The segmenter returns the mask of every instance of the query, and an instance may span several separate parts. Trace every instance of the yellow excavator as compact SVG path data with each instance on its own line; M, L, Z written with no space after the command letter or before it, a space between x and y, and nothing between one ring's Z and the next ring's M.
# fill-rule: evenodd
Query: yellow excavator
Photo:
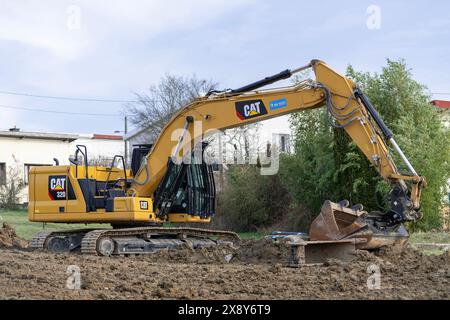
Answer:
M215 212L216 192L214 182L213 165L202 160L206 143L202 142L208 132L233 128L303 110L326 107L334 126L344 129L378 172L393 187L388 196L390 208L387 212L366 212L360 204L349 208L348 200L337 203L326 201L321 212L311 225L309 236L310 241L340 241L353 238L365 239L363 248L371 249L405 240L408 235L402 223L420 219L420 193L425 184L424 178L418 175L396 142L391 132L365 94L349 79L333 70L321 60L312 60L308 65L292 70L286 70L235 90L212 91L190 103L173 116L152 145L139 145L133 149L130 169L126 169L124 158L116 155L110 167L89 166L87 147L78 145L70 165L34 167L29 172L29 220L37 222L68 223L109 223L113 228L39 232L31 241L31 247L53 251L76 251L104 256L153 252L160 249L176 247L188 243L195 249L214 245L223 238L239 239L234 232L188 227L172 227L177 223L209 223ZM312 67L316 79L308 79L287 87L260 89L265 86L288 78ZM389 154L388 143L398 153L409 172L400 173ZM170 226L163 226L168 221Z

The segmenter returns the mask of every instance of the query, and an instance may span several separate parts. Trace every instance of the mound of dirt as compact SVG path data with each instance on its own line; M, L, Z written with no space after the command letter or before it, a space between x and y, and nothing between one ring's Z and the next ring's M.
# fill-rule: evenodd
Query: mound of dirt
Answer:
M336 260L329 261L322 266L304 266L300 268L289 268L268 258L263 253L278 256L286 249L280 244L273 244L264 240L244 242L239 249L228 246L192 251L188 248L138 256L102 257L77 254L56 254L38 251L0 249L0 299L196 299L450 299L450 262L448 254L439 256L426 256L408 247L404 249L385 249L375 253L364 251L358 252L358 259L349 263L343 263ZM79 266L81 288L76 290L67 287L68 279L68 267ZM378 266L381 281L378 288L369 288L372 265ZM224 258L230 251L234 256L228 264Z
M226 243L214 248L194 249L188 247L177 250L163 251L152 254L136 256L102 257L77 254L60 254L38 251L0 249L0 299L181 299L387 299L450 299L450 257L448 252L439 256L426 256L410 247L382 249L376 252L358 251L357 260L347 263L331 260L321 266L303 266L299 268L284 267L289 248L283 242L273 243L269 240L245 240L238 247ZM68 267L79 266L82 288L75 290L68 287ZM373 264L378 269L381 281L378 288L369 287ZM6 232L11 236L11 229L7 226L0 230L2 235Z
M419 271L426 272L429 270L437 268L440 266L446 266L450 265L450 252L445 252L439 255L426 255L409 245L403 246L385 247L373 252L362 250L358 252L358 257L357 261L364 262L370 262L379 263L382 265L394 265L404 267L413 268Z
M257 264L286 264L289 256L289 247L282 242L275 242L265 239L259 240L244 240L238 245L225 242L214 247L198 249L193 249L188 247L169 250L162 250L137 259L151 259L152 262L190 263L205 264L212 263L221 264L234 263Z
M136 256L137 260L159 263L198 264L217 264L221 265L226 264L262 265L269 266L273 271L279 266L286 267L290 253L290 248L285 241L280 241L274 242L269 239L261 239L259 240L244 240L238 244L225 243L210 248L194 249L187 247L173 250L163 250L147 255ZM331 259L325 263L325 267L343 268L346 269L355 267L363 270L364 275L366 272L364 265L375 264L386 270L393 268L408 270L413 269L417 271L426 273L441 266L450 266L450 251L440 255L428 256L408 245L403 247L394 247L384 248L371 252L364 250L358 250L356 258L352 262L346 263Z
M152 262L164 263L166 262L187 263L195 263L199 264L216 263L227 263L231 261L235 255L236 248L230 243L225 243L209 248L194 249L188 246L176 249L164 249L148 255L139 256L136 258L145 260L150 258Z
M278 263L283 264L287 263L290 252L290 248L285 242L281 241L275 242L270 239L262 239L258 240L244 240L235 251L235 257L234 261L257 264L276 264Z
M28 246L28 242L18 237L15 231L10 225L3 221L3 225L1 229L0 227L0 248L27 248Z

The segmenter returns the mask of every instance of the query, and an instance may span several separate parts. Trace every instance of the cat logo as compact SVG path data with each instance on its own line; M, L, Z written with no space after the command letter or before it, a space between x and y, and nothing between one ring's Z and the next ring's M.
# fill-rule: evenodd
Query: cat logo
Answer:
M246 101L236 102L235 106L236 108L236 113L239 119L244 120L248 119L267 114L267 111L265 106L262 100L248 100L250 101Z
M60 175L56 176L49 176L48 190L48 194L51 200L65 200L66 198L66 189L67 177L64 175Z
M143 210L148 210L148 201L140 201L140 209Z
M51 178L50 181L50 190L55 191L60 191L64 190L65 182L66 178L64 177L62 178Z

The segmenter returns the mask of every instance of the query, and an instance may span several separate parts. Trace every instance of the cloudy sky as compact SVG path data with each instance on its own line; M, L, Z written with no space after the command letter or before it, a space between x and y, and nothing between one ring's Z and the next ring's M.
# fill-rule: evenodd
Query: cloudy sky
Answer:
M404 57L418 81L428 86L430 92L450 94L450 3L444 1L383 1L324 1L188 0L68 1L52 1L0 0L0 92L96 99L133 100L133 92L142 92L166 73L182 75L195 74L199 77L213 79L224 88L236 87L288 68L300 67L315 57L323 60L342 73L350 62L358 70L379 71L387 58L396 59ZM15 125L24 130L61 132L110 133L123 129L123 115L123 102L88 102L39 98L0 93L0 129L6 129ZM80 113L105 114L114 116L74 115L30 111L26 108ZM284 126L283 120L271 122L271 126ZM450 95L434 95L434 98L450 99Z

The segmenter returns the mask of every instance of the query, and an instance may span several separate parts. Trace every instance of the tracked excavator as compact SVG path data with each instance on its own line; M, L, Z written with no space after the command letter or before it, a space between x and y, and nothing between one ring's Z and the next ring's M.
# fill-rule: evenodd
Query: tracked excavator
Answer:
M110 167L89 166L87 147L78 145L70 164L31 168L29 175L29 220L34 222L108 224L112 227L101 229L90 228L77 230L40 232L32 239L31 247L53 251L73 251L104 256L149 253L165 248L173 248L188 244L192 249L213 246L222 241L239 241L235 232L174 225L178 223L209 223L214 216L216 195L213 170L214 165L203 160L205 145L202 141L210 130L224 130L304 110L325 107L333 126L343 129L392 188L387 197L391 208L382 212L366 212L361 204L351 207L347 200L336 203L326 200L320 213L311 225L308 241L339 243L351 239L359 239L360 248L373 249L405 241L408 236L403 223L420 219L420 193L425 184L424 178L418 175L396 142L393 135L365 94L349 79L333 70L324 61L312 60L308 65L293 70L289 69L237 89L210 92L187 105L172 117L153 144L135 146L132 153L131 169L127 169L123 156L115 156ZM316 79L307 79L291 86L265 89L261 88L308 69L312 69ZM392 151L397 152L409 172L403 173L398 170L391 156Z

